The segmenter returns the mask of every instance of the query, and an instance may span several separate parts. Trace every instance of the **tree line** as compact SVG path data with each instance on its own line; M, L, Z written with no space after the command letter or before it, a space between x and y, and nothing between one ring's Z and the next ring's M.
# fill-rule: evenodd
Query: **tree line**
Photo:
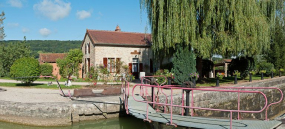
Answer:
M39 56L39 53L67 53L70 49L74 49L76 48L80 49L81 47L82 41L78 40L61 41L59 40L26 40L26 46L30 46L29 47L31 51L31 56L33 56L36 58L40 57ZM14 44L14 45L18 43L19 42L23 42L20 40L7 40L3 41L0 41L0 45L5 46L9 46L9 44Z

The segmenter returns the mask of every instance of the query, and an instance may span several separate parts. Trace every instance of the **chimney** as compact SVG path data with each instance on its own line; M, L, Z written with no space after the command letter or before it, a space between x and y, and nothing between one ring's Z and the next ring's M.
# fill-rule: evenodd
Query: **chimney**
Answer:
M121 30L119 26L120 25L117 25L115 31L120 32L121 32Z

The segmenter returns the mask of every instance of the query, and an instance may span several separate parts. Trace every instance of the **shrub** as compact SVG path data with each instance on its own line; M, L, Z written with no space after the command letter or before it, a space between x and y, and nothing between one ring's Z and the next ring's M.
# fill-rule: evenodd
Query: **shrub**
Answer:
M269 76L271 74L271 70L274 69L274 65L272 63L262 62L264 63L260 63L259 66L258 71L264 70L267 72L263 73L267 76Z
M98 68L96 70L93 66L91 67L90 68L89 72L87 72L86 79L86 81L91 82L94 84L96 84L98 79L98 74L99 76L98 71L99 73Z
M164 77L156 77L157 80L155 81L160 85L164 82L167 82L167 80L165 80L165 77L169 77L173 78L174 76L174 74L168 71L170 70L167 69L163 69L165 70L160 70L156 71L155 75L158 76L166 76ZM166 84L168 83L164 83Z
M49 64L45 63L40 65L41 73L42 76L52 76L53 68L53 66Z
M10 69L10 75L11 77L16 79L17 80L23 81L23 82L28 84L29 86L30 84L30 83L36 80L40 74L40 67L39 63L36 59L28 57L24 57L19 59L14 62Z
M196 61L194 53L187 47L184 48L184 49L181 47L180 46L175 54L174 53L173 60L173 67L171 71L172 72L173 72L175 76L174 81L179 84L181 84L185 82L190 80L190 78L189 74L192 73L196 72Z

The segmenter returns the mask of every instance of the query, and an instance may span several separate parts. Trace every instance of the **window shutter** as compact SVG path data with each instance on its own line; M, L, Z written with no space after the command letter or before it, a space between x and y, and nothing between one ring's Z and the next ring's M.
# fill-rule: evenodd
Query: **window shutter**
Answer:
M107 58L103 58L103 62L104 68L107 68L108 64L107 63Z
M120 58L116 58L116 73L119 74L120 72L120 64L121 66Z
M143 70L143 63L139 63L139 72L142 72Z
M131 74L132 72L132 63L129 63L129 70Z

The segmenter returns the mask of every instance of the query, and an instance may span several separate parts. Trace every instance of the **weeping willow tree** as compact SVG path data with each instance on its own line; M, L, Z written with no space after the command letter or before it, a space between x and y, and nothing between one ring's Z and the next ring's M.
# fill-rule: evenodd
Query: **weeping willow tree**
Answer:
M268 50L270 43L271 33L274 26L277 5L284 5L284 0L140 0L141 5L141 9L146 9L150 23L152 36L153 48L156 53L160 52L171 54L171 50L175 50L176 44L182 44L185 46L191 46L191 47L199 57L208 58L215 54L226 56L238 55L251 56L259 54L263 51Z

